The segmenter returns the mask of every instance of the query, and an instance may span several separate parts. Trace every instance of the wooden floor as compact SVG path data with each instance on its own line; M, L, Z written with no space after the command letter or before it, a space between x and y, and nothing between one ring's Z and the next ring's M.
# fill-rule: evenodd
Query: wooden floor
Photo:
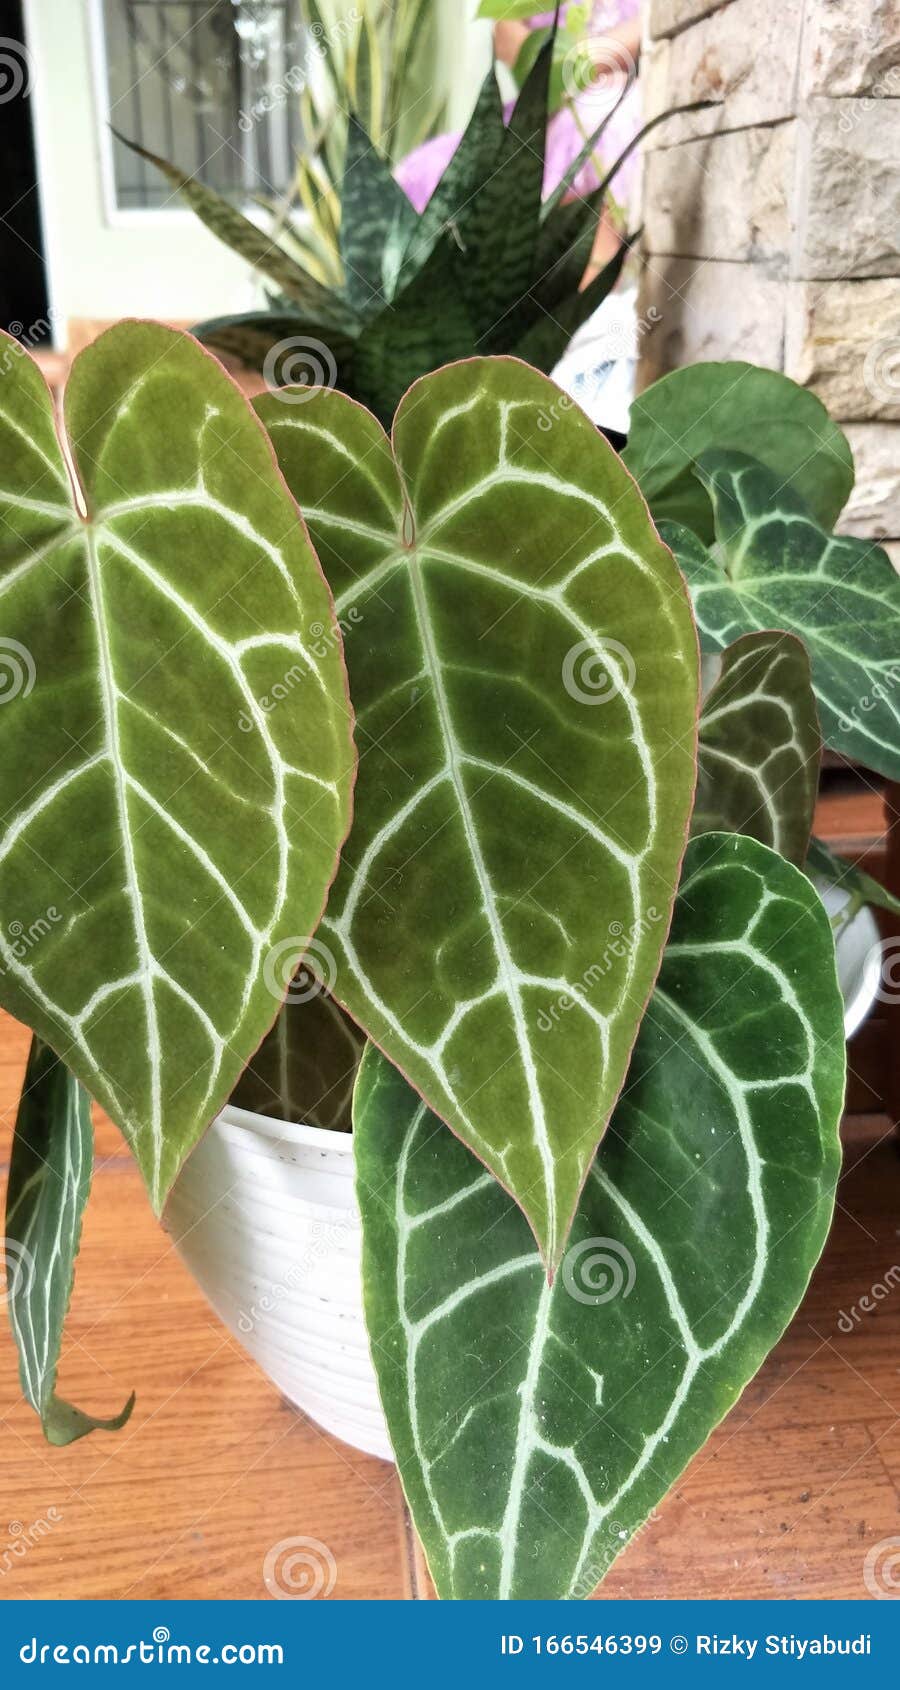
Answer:
M94 1413L115 1413L134 1387L138 1402L130 1425L118 1436L96 1434L64 1451L47 1448L32 1413L20 1402L13 1344L0 1312L0 1598L265 1598L264 1562L275 1546L298 1535L316 1539L333 1559L335 1599L427 1596L428 1588L393 1469L332 1440L286 1405L212 1315L151 1214L132 1161L115 1129L98 1118L98 1159L59 1382L64 1395ZM833 1233L804 1305L787 1334L733 1412L607 1578L603 1597L868 1597L863 1571L867 1550L900 1532L900 1158L891 1121L870 1113L846 1123L846 1161ZM26 1031L0 1014L0 1164L5 1164L28 1042ZM852 806L830 834L858 838ZM873 1312L854 1319L853 1309L876 1288Z

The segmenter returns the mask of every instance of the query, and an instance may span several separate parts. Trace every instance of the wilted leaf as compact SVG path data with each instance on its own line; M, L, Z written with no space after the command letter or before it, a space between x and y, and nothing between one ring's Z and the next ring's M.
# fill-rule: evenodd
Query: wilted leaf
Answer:
M128 1421L134 1404L134 1395L114 1419L96 1419L56 1396L56 1382L65 1320L70 1302L84 1210L91 1186L93 1143L90 1097L48 1047L33 1039L16 1124L7 1189L4 1248L10 1320L17 1345L22 1392L40 1417L48 1442L65 1446L95 1429L117 1431Z

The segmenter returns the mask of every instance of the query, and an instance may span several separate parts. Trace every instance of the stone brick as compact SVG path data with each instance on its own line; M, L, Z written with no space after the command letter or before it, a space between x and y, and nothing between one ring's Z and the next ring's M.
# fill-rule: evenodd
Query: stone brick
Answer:
M648 119L664 111L702 100L715 102L708 110L686 114L676 113L646 138L646 151L724 129L756 127L794 116L804 0L734 0L678 35L651 45L644 57L641 80L645 115Z
M650 253L687 255L734 261L762 260L773 270L786 271L791 248L788 208L792 194L796 125L791 123L707 137L649 153L645 161L643 194L645 245Z
M785 373L816 393L837 420L879 420L900 422L900 284L892 278L872 280L795 283L790 288L786 316Z
M797 230L794 275L805 277L900 275L900 100L829 100L821 98L812 101L808 111L798 122Z
M838 526L841 531L876 538L900 538L900 426L889 423L848 423L845 431L852 447L856 464L856 485Z
M650 0L649 13L649 35L654 38L663 38L674 34L726 4L729 0Z
M820 94L832 97L874 94L900 96L900 0L816 0L816 4L808 6L807 37L804 46L804 72L802 87L805 94Z
M648 256L644 261L638 310L642 322L653 323L642 341L641 386L646 385L676 367L708 359L745 359L777 369L782 365L786 293L784 285L755 266Z

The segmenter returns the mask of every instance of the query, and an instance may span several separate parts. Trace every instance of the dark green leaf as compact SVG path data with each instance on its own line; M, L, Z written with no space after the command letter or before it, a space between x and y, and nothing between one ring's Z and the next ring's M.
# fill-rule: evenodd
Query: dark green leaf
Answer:
M692 843L659 984L639 1033L627 1087L585 1186L561 1271L549 1287L522 1216L500 1187L428 1112L398 1072L372 1048L363 1061L354 1106L366 1317L382 1400L403 1484L440 1596L469 1599L586 1597L734 1403L794 1314L828 1233L840 1163L839 1132L845 1069L843 1014L830 921L805 875L749 837L708 835ZM547 1040L561 1042L562 1011Z
M802 642L789 634L765 632L742 637L723 652L720 676L705 701L700 722L698 790L692 825L694 833L730 831L751 835L802 868L807 855L818 788L821 742L808 655Z
M230 1102L238 1107L281 1120L337 1131L351 1131L351 1095L365 1039L357 1027L305 969L291 984L288 996L273 1027L238 1082Z
M810 842L806 865L807 873L815 880L820 880L847 893L855 910L867 905L883 909L893 914L900 914L900 900L856 864L845 860L832 852L823 841L813 836Z
M712 448L734 449L754 457L778 475L778 486L802 499L814 517L827 528L833 527L853 487L853 459L847 440L816 397L779 373L737 361L695 364L658 380L635 401L625 462L638 481L656 519L681 523L709 542L714 532L710 498L693 469L699 457Z
M714 509L716 544L711 552L676 528L667 529L690 585L704 650L719 651L738 634L779 627L796 635L807 644L825 744L893 779L900 779L900 580L886 552L872 542L829 535L810 517L801 500L782 483L782 476L738 452L705 453L696 466Z
M345 275L345 291L352 308L362 316L370 316L387 305L393 295L402 259L417 221L416 211L352 112L349 121L345 172L343 181L340 249Z

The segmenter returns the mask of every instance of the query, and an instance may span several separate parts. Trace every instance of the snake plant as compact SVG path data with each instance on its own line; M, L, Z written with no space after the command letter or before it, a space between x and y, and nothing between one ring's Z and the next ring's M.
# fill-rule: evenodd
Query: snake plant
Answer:
M549 374L574 334L597 308L616 282L629 247L626 239L615 258L583 289L582 284L615 165L590 196L568 197L607 120L591 135L555 190L543 199L548 116L554 44L552 32L527 77L507 122L494 68L487 75L461 143L424 211L417 214L358 115L349 118L340 212L341 285L327 286L275 235L265 233L219 196L166 161L145 153L217 236L259 270L269 286L266 309L206 322L194 331L205 344L263 371L271 388L296 382L302 373L309 384L333 386L361 402L387 425L411 382L453 360L481 354L513 354Z

